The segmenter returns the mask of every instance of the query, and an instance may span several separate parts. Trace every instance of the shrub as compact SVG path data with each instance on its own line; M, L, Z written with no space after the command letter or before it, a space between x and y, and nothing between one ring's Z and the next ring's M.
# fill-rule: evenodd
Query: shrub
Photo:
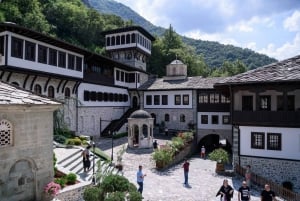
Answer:
M68 184L75 184L76 182L77 177L76 174L72 173L68 173L70 174L66 175L66 179Z
M123 192L118 191L110 193L108 195L104 200L105 201L125 201L125 193Z
M173 157L173 153L172 149L168 148L165 148L156 150L155 151L152 155L152 159L158 164L158 163L162 165L163 166L167 165L168 164L172 161Z
M68 145L78 145L78 146L82 144L80 139L79 138L75 138L73 139L68 139L67 142Z
M54 182L51 182L47 184L44 189L44 192L50 195L56 195L58 194L60 189L61 189L61 186L58 184Z
M104 178L101 184L101 188L102 188L104 192L111 192L120 191L124 192L129 190L130 186L129 184L129 180L123 176L119 175L108 175L108 176Z
M142 196L139 192L135 191L130 191L128 197L127 195L127 200L130 201L142 201L143 197Z
M63 188L64 188L66 183L67 183L65 178L57 178L53 181L56 183L60 185L62 189Z
M98 201L100 200L100 196L102 193L101 194L101 189L97 187L89 187L85 188L83 195L84 200L87 201Z
M74 135L73 132L67 129L57 128L59 129L55 129L54 134L55 135L59 135L63 136L67 138L71 138L75 136Z
M54 135L54 141L59 142L57 143L64 144L66 141L66 137L65 137L61 135Z
M219 148L217 149L216 149L209 154L208 157L210 160L217 161L219 163L228 163L229 161L229 155L226 150L222 149L223 148Z
M87 140L88 137L82 135L80 136L79 137L79 138L82 142L83 140L87 141L88 139Z

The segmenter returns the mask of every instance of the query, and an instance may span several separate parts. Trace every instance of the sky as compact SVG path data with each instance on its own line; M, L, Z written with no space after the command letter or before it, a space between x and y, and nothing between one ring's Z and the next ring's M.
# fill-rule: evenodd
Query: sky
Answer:
M276 59L281 60L289 58L300 54L300 0L114 0L129 7L154 25L169 28L170 24L177 33L191 38L212 41L216 41L223 44L229 44L244 48L248 48Z

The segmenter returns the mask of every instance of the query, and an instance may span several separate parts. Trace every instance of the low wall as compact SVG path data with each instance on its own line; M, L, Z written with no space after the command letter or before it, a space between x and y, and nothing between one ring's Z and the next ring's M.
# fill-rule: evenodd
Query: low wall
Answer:
M67 201L84 201L83 197L84 189L87 187L93 186L92 185L89 181L89 183L84 182L86 183L81 183L71 186L66 187L60 191L61 192L57 195L55 197L56 200Z

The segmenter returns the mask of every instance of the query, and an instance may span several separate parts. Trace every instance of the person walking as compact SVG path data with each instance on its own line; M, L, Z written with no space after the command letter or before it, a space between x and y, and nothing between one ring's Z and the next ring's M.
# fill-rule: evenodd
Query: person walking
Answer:
M90 168L91 163L89 158L90 154L89 148L90 150L91 146L92 145L88 145L85 150L82 151L83 161L83 166L84 172L87 172Z
M251 198L250 193L250 189L247 185L247 183L248 182L244 181L243 180L242 185L239 189L238 192L238 201L250 201Z
M216 197L220 195L221 195L221 196L220 200L223 201L231 201L232 196L233 198L233 193L234 191L232 187L228 184L228 180L226 179L224 179L223 184L220 188L216 195Z
M185 161L182 167L183 167L184 171L184 183L187 187L188 184L189 186L188 181L189 168L190 164L189 162L186 158Z
M246 166L245 179L246 183L247 181L247 185L250 189L251 187L251 167L252 166L248 165Z
M278 200L276 198L275 192L270 189L270 185L269 184L265 184L265 188L264 189L261 193L261 201L274 201Z
M139 192L142 194L143 190L143 187L144 177L147 175L143 173L142 170L142 165L139 165L137 173L137 182L139 186L138 191Z
M158 148L158 144L156 139L153 143L153 149L157 150L156 149Z
M202 146L201 149L201 155L200 153L202 159L203 157L205 160L205 154L206 150L204 146Z

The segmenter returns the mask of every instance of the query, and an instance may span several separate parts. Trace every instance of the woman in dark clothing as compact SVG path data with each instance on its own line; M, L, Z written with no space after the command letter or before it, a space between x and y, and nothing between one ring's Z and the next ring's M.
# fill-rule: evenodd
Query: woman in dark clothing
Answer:
M233 193L234 191L232 187L228 184L228 180L226 178L223 182L223 184L220 188L216 195L216 196L221 195L221 200L224 201L231 201L232 196L233 198Z
M90 166L91 162L90 164L90 160L89 158L90 154L89 150L91 147L89 144L83 152L82 151L83 160L83 164L84 172L87 172L89 170Z

